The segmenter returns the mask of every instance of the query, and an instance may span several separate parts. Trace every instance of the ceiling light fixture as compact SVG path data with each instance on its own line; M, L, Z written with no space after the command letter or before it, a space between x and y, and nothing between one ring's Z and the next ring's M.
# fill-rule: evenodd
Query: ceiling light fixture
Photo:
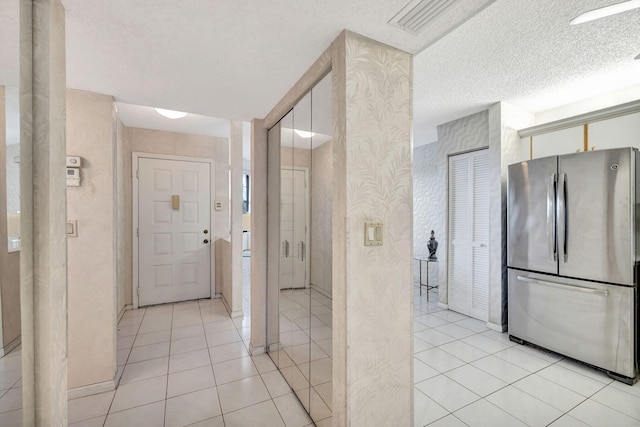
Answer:
M303 138L310 138L316 135L316 133L312 132L304 131L296 129L294 129L295 133L299 136Z
M627 1L600 8L586 12L570 20L570 25L575 25L599 19L638 8L640 8L640 0L630 0Z
M158 113L170 119L177 119L185 117L189 113L177 111L158 108L155 108Z

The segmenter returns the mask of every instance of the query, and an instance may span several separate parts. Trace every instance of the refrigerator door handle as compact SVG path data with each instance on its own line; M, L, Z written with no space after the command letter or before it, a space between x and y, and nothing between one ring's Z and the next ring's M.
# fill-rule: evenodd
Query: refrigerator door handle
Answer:
M558 246L562 247L563 262L567 264L568 258L568 228L566 198L566 174L561 172L558 176L557 195L557 215L558 227L557 225L558 233Z
M536 279L518 275L517 279L521 281L552 287L562 289L579 292L600 295L604 297L608 297L609 291L605 290L595 289L577 285L564 284L548 281Z
M556 194L557 174L554 173L549 176L549 181L547 199L547 226L548 244L549 254L553 261L557 261L557 228L556 205Z

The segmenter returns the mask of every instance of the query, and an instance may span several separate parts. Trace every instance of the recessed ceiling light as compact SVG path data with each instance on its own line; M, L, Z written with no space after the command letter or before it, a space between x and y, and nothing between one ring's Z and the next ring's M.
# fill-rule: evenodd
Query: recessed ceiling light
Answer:
M299 136L303 138L310 138L316 135L314 134L316 133L312 132L304 131L300 130L294 129L295 133Z
M571 25L575 25L599 19L638 8L640 8L640 0L630 0L628 1L619 3L596 9L586 12L569 21Z
M185 117L188 113L184 112L177 111L158 108L156 108L156 111L160 114L168 118L172 119L176 119Z

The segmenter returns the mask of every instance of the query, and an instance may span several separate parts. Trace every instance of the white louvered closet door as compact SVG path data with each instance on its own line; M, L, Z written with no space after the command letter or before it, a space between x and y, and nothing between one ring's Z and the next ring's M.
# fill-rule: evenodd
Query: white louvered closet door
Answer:
M448 304L450 309L484 321L488 321L489 273L489 194L488 179L489 175L488 158L488 150L486 149L449 157L449 240L448 269Z

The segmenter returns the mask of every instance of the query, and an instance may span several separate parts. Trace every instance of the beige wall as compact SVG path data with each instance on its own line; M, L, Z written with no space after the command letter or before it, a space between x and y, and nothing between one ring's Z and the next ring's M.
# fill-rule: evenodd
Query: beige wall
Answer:
M121 121L116 116L115 120L116 126L116 160L115 164L116 182L116 240L115 244L116 258L117 307L116 305L116 312L119 320L124 311L126 304L126 296L125 285L127 281L125 273L126 258L125 257L125 202L124 173L125 175L124 164L125 132L125 128Z
M70 389L113 380L116 370L116 255L114 251L114 243L116 238L115 173L115 158L113 100L110 96L76 90L67 90L67 155L82 156L81 187L67 187L67 217L78 222L78 238L68 238L68 328L69 332L68 345L69 370L68 385Z
M215 160L215 189L214 200L223 200L223 210L212 213L215 233L213 241L229 237L229 148L228 139L137 128L124 128L124 141L122 153L123 165L124 227L124 292L125 304L129 305L133 303L132 295L132 247L133 220L132 215L132 153L136 152L193 157L198 157ZM216 282L216 293L220 293L219 284Z
M332 237L331 233L332 227L332 143L328 142L312 150L311 185L311 213L310 217L311 225L310 254L311 284L316 287L323 293L330 296L332 292Z

